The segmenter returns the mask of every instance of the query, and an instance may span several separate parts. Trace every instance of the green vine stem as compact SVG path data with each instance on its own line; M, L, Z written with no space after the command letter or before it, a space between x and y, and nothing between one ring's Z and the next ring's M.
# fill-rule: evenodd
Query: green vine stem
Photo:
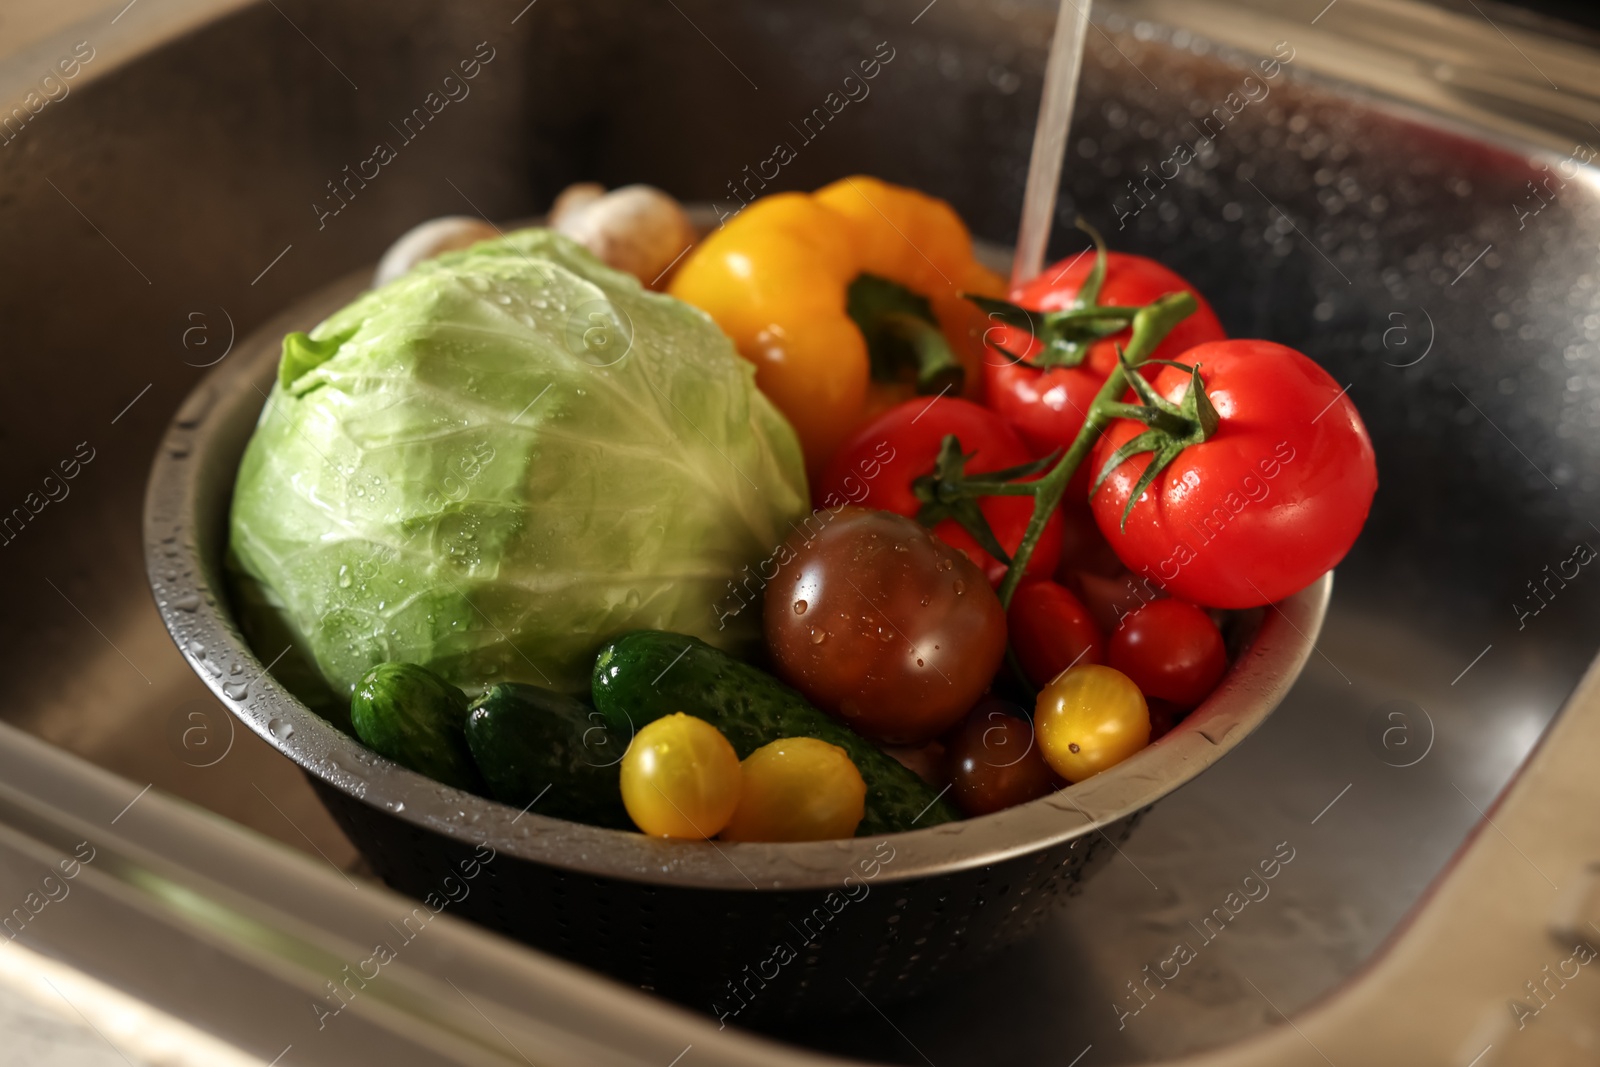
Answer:
M1169 294L1138 310L1133 317L1131 338L1124 352L1124 358L1106 380L1093 401L1083 426L1070 447L1048 474L1034 482L1018 483L1019 495L1032 494L1035 500L1033 513L998 591L1001 606L1008 608L1025 572L1027 564L1050 516L1060 504L1070 480L1109 424L1122 413L1121 398L1129 383L1123 366L1135 367L1147 360L1174 326L1197 308L1194 297L1185 291Z

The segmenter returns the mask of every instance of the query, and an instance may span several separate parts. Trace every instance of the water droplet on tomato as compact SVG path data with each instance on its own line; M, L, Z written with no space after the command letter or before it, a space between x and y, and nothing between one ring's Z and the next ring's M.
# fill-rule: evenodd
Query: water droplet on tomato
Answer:
M826 639L827 635L826 631L821 629L814 628L810 630L810 639L813 644L821 644Z
M953 590L955 594L959 596L963 594L965 589L965 585L964 581L960 579L956 579L953 584Z
M793 608L795 614L802 615L808 610L808 603L805 599L795 601Z

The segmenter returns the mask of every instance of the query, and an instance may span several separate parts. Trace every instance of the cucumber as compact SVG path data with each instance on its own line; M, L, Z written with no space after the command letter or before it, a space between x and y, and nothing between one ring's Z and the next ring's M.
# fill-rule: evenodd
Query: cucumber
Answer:
M960 818L954 809L916 774L866 740L808 703L799 693L759 669L743 663L691 636L657 631L636 631L617 638L604 647L597 658L593 679L593 700L607 727L624 738L653 720L680 711L706 720L723 732L742 760L763 745L784 737L813 737L846 749L868 787L865 814L856 836L870 836L926 827Z
M372 750L410 769L443 783L473 792L482 792L482 783L463 734L469 700L461 690L421 666L403 663L383 663L369 670L359 679L351 703L351 719L356 735Z
M630 736L624 732L612 741L597 711L568 696L518 682L493 685L471 705L465 725L466 742L494 798L521 809L530 806L540 814L611 828L631 829L633 825L622 804L618 768Z

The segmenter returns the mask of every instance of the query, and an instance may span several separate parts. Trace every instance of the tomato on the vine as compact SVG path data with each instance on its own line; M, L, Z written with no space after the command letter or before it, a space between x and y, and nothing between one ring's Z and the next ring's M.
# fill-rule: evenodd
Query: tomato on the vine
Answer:
M915 518L923 505L912 489L917 478L933 473L945 435L955 435L963 453L971 456L964 470L971 476L1024 465L1036 458L1003 420L987 409L964 399L946 397L907 401L888 410L855 433L835 453L812 492L817 507L835 507L843 501ZM1012 553L1020 543L1034 510L1032 496L994 496L982 498L978 506L1002 549ZM995 584L1004 576L1005 566L981 547L956 520L947 518L935 525L934 533L943 541L963 551ZM1029 561L1027 572L1044 576L1052 574L1060 555L1061 519L1052 514Z
M1026 330L997 324L986 331L985 374L986 404L1000 414L1038 455L1069 447L1081 428L1093 397L1117 363L1116 346L1126 347L1131 332L1127 329L1090 343L1084 361L1075 367L1056 366L1043 370L1017 363L1001 354L994 346L1032 361L1043 348ZM1106 272L1095 304L1110 307L1145 306L1164 294L1183 291L1193 294L1198 308L1177 324L1152 354L1153 359L1173 359L1190 347L1227 337L1211 308L1195 288L1174 271L1151 259L1127 253L1106 252ZM1038 277L1011 292L1011 302L1035 312L1070 310L1094 268L1096 256L1086 252L1045 269Z
M1043 686L1062 672L1080 663L1098 664L1104 661L1104 642L1100 631L1089 611L1070 591L1052 581L1027 578L1017 587L1007 612L1008 632L1012 648L1025 674L1035 686Z
M911 519L887 512L848 507L821 513L821 530L799 529L779 548L779 573L765 590L764 623L766 640L778 674L815 704L870 739L896 744L918 744L939 735L959 721L987 690L1003 659L1006 639L1005 614L995 593L975 564Z
M1159 698L1185 710L1196 706L1210 694L1228 666L1223 637L1208 613L1190 603L1169 597L1150 602L1125 617L1110 639L1105 662L1128 676L1148 698Z
M1179 363L1196 366L1216 422L1205 439L1188 445L1133 499L1134 493L1154 454L1139 452L1116 465L1090 499L1101 532L1126 565L1182 598L1213 608L1246 608L1272 603L1305 587L1342 560L1362 528L1376 490L1377 476L1371 440L1353 404L1327 372L1298 351L1265 340L1230 340L1201 345L1184 352ZM1089 460L1097 478L1117 451L1150 430L1143 422L1125 417L1111 424ZM1193 378L1189 369L1165 366L1152 384L1155 394L1173 406L1187 400Z
M1012 361L998 350L1029 358L1035 356L1042 346L1025 330L997 323L984 334L989 346L985 353L985 404L1001 416L1033 451L1043 454L1068 447L1084 424L1088 411L1107 375L1084 363L1074 367L1057 366L1042 370Z

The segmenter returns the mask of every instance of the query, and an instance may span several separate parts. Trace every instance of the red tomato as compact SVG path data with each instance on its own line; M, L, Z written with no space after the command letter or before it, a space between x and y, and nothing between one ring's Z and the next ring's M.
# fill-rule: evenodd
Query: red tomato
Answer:
M968 474L991 472L1025 464L1036 458L998 415L968 400L946 398L912 400L890 409L859 430L836 451L813 491L816 506L834 508L845 502L915 518L922 505L912 492L915 479L933 472L944 436L955 433L964 453L974 454L965 467ZM979 506L1000 545L1011 553L1020 543L1033 512L1033 498L1024 496L983 498ZM987 552L952 518L935 525L933 533L946 543L963 551L995 585L1002 579L1006 568ZM1062 532L1060 516L1052 514L1030 558L1027 573L1047 576L1053 573L1059 558Z
M1181 722L1187 712L1166 701L1152 698L1147 700L1148 709L1151 722L1151 735L1150 739L1152 743L1167 735Z
M1171 359L1199 344L1227 338L1208 302L1193 286L1175 272L1156 261L1129 253L1107 252L1107 266L1097 305L1135 307L1146 305L1168 293L1187 291L1195 297L1197 310L1181 321L1166 337L1151 358ZM1042 311L1067 310L1094 266L1095 256L1087 252L1055 264L1012 293L1013 301L1021 306ZM1127 345L1131 332L1126 330L1093 343L1084 365L1091 367L1103 380L1117 364L1115 345Z
M1093 343L1083 364L1075 368L1054 368L1042 371L1019 365L990 350L985 357L986 402L1017 430L1026 444L1040 455L1069 446L1082 426L1089 404L1117 362L1115 346L1129 343L1129 329ZM1207 301L1179 275L1153 260L1132 254L1108 252L1105 278L1096 304L1137 308L1171 292L1187 291L1193 294L1199 307L1175 327L1151 357L1171 360L1193 346L1227 337ZM1012 302L1031 310L1048 311L1069 309L1095 262L1094 253L1087 252L1049 267L1039 277L1010 293ZM995 326L984 338L1019 356L1030 357L1038 346L1023 330Z
M1028 579L1019 584L1007 613L1008 632L1012 648L1025 674L1035 686L1042 687L1065 670L1080 663L1104 663L1104 643L1100 632L1088 610L1071 592L1052 581Z
M1121 527L1130 494L1152 457L1146 452L1119 465L1090 500L1099 527L1123 563L1179 597L1214 608L1246 608L1274 602L1307 586L1343 558L1364 525L1377 486L1376 465L1370 440L1354 405L1325 371L1304 355L1279 344L1254 340L1230 340L1202 345L1185 352L1180 362L1197 365L1220 423L1211 439L1186 449L1146 487ZM1109 428L1090 460L1096 475L1117 448L1147 429L1141 422L1120 419ZM1192 375L1188 371L1167 366L1154 381L1155 392L1174 402L1186 395Z
M1074 495L1070 488L1061 508L1063 535L1060 561L1055 578L1060 584L1071 586L1070 576L1075 572L1085 572L1109 578L1117 577L1125 573L1126 569L1104 538L1099 529L1087 500L1087 484L1084 493ZM1086 461L1080 469L1086 475L1091 464Z
M1166 596L1165 591L1155 582L1134 574L1119 566L1118 572L1111 576L1080 570L1071 572L1062 583L1075 593L1104 633L1114 632L1122 623L1123 618L1148 602Z
M1227 664L1223 637L1209 615L1199 607L1182 600L1167 598L1153 601L1124 618L1121 626L1111 634L1106 663L1128 676L1147 697L1169 702L1182 711L1196 706L1208 696L1224 674Z
M817 706L869 738L892 744L915 745L931 740L961 720L988 688L1002 662L1006 645L1005 615L996 595L970 560L911 519L890 513L846 507L824 515L821 530L795 529L781 549L782 566L766 590L763 615L765 637L777 674Z
M1084 423L1089 408L1107 376L1089 365L1088 359L1076 368L1054 367L1043 371L1013 362L994 350L985 352L985 403L1011 425L1031 449L1040 455L1069 447ZM986 333L986 340L1018 356L1031 357L1041 346L1023 330L999 324Z

